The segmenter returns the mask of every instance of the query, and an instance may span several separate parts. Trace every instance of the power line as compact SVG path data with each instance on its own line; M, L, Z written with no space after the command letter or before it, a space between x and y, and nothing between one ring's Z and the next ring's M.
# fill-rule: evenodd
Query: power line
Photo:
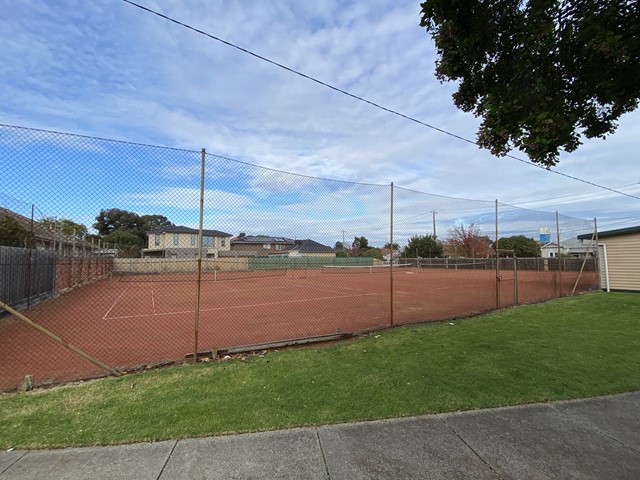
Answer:
M589 200L594 198L598 198L609 194L605 192L598 193L586 192L582 192L584 193L571 194L543 199L520 202L512 204L514 206L518 206L558 200L571 198L576 197L585 197L583 198L579 198L577 201ZM628 184L612 188L619 189L630 187L629 190L632 190L636 188L640 188L640 183L636 182L637 183Z
M477 142L474 141L440 128L371 101L296 70L223 39L144 6L138 4L130 0L122 0L124 2L207 37L268 63L323 86L387 112L434 130L462 141L478 146ZM533 167L539 168L552 173L615 193L639 200L640 196L631 195L608 187L545 167L517 157L510 154L505 154L505 156L512 159Z

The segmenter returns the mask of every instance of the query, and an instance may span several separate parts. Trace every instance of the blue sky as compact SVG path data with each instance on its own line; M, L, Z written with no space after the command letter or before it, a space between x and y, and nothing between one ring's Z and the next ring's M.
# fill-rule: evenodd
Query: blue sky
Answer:
M640 225L640 200L615 194L506 158L497 158L476 147L359 102L120 1L70 1L0 0L0 123L177 148L143 153L136 148L118 150L97 142L93 151L86 144L45 149L35 163L0 157L2 172L10 172L11 182L3 173L1 193L28 203L35 202L41 211L90 224L100 208L121 207L141 213L163 213L177 223L194 224L193 200L198 201L198 150L277 170L341 181L324 185L302 176L293 176L210 160L220 168L208 172L208 227L235 233L315 236L329 243L335 237L365 234L385 236L385 206L367 198L384 198L384 187L355 186L347 182L398 186L435 195L420 207L398 204L401 235L430 232L431 211L453 211L456 201L441 201L437 195L479 200L477 213L453 215L448 221L481 219L496 198L502 203L586 219L598 218L600 230ZM474 139L478 120L454 108L450 97L456 86L437 82L434 76L435 48L419 22L419 1L173 1L140 0L143 5L347 91L469 139ZM605 140L588 140L577 152L562 155L557 171L640 196L640 171L636 164L640 113L624 115L616 133ZM534 234L538 223L550 223L545 214L529 214L530 222L513 223ZM304 208L304 221L291 220ZM352 189L358 190L359 201L353 201Z

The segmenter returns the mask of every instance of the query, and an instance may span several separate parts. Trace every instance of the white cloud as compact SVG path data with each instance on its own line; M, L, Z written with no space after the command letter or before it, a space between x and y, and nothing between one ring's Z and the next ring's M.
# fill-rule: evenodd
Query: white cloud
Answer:
M3 48L0 52L0 97L3 122L198 151L204 146L207 152L306 176L387 185L392 181L398 186L449 196L514 204L590 218L604 216L612 225L623 220L639 225L638 200L617 195L505 158L494 158L486 151L343 95L122 2L33 1L16 3L0 20ZM419 22L419 4L412 0L357 2L238 1L142 1L154 9L362 97L472 140L479 122L454 108L450 97L456 86L439 83L434 77L435 48ZM280 195L284 208L305 210L310 216L286 226L277 216L248 220L264 233L272 229L292 231L297 227L320 231L353 229L352 235L363 234L368 225L386 224L375 207L349 227L341 216L323 227L314 218L323 206L313 195L314 180L303 177L269 175L238 164L225 169L208 171L207 188L246 209L267 207L255 201ZM635 163L640 112L623 116L618 131L608 139L587 141L576 153L562 156L558 171L612 187L640 181ZM140 186L136 193L119 192L119 199L139 206L184 209L193 201L194 190L199 174L197 163L169 155L153 161L140 157L130 158L136 174L147 169L165 183ZM457 201L429 197L427 204L416 207L429 227L428 210L448 211L463 208ZM237 215L217 219L241 229ZM405 233L423 226L408 219ZM244 178L233 180L233 166ZM553 199L585 192L584 196Z

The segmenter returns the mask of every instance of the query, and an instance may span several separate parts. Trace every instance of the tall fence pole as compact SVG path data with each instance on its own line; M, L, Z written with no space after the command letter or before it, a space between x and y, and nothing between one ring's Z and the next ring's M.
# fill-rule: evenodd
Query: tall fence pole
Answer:
M203 247L203 220L204 198L205 157L206 153L205 149L202 147L201 156L201 168L200 191L199 219L198 248L197 273L196 303L194 325L194 349L193 362L197 363L199 327L200 305L201 283Z
M496 240L495 242L496 264L496 308L499 309L501 304L500 297L500 283L501 281L499 259L499 236L498 205L498 201L496 198L495 203L495 236Z
M390 325L394 327L394 299L393 276L393 265L394 261L393 250L393 212L394 208L393 204L394 200L394 185L391 181L390 190L390 269L389 267L390 275Z
M559 297L562 297L563 293L562 284L562 278L561 255L561 241L559 225L559 215L557 210L556 213L556 219L557 237L558 249L557 247L558 267L559 293Z

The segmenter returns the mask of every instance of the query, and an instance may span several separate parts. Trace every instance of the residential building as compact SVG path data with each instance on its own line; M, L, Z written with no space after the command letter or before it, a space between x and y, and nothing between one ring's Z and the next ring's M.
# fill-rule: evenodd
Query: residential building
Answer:
M305 240L295 240L293 245L287 249L276 253L272 253L271 256L303 257L335 257L336 253L335 249L321 244L313 240L307 239Z
M251 236L242 233L230 240L232 254L227 254L227 256L266 256L283 252L295 246L295 240L284 237L274 237L263 235Z
M0 221L7 221L14 222L24 234L24 247L28 246L28 238L33 232L33 248L40 250L55 250L59 256L85 256L98 255L100 251L98 243L85 240L82 236L67 235L46 226L40 223L6 208L0 207Z
M165 226L150 231L148 235L148 248L142 249L142 258L197 258L199 249L198 242L199 230L183 226ZM229 251L231 247L230 239L233 235L216 230L203 230L202 235L203 257L218 258L220 253Z
M629 291L640 292L640 226L598 232L598 259L601 289L609 291ZM591 240L592 234L585 234L577 237L587 246Z

